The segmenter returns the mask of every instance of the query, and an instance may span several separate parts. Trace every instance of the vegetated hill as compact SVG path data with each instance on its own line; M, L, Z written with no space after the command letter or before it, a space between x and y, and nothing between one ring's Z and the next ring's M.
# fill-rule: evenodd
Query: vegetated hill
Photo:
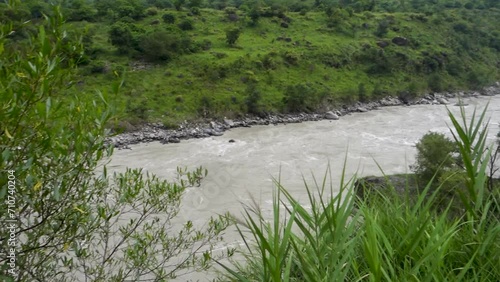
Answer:
M500 78L500 13L498 1L439 1L425 0L403 1L263 1L148 1L131 0L111 1L72 1L64 2L63 10L68 17L68 28L76 34L81 34L87 51L81 62L78 83L72 90L88 93L97 88L105 88L124 74L125 82L119 97L109 97L119 110L119 118L134 123L146 121L160 121L167 125L173 125L185 119L232 116L248 113L259 115L274 112L320 111L350 103L380 98L387 95L415 96L434 91L448 91L479 88ZM13 16L8 7L3 6L2 21L38 16L48 8L38 1L26 1L25 14Z

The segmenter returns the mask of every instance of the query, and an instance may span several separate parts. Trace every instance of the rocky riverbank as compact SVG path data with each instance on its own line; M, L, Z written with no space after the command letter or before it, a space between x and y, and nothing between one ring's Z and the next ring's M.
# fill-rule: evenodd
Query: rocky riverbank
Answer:
M485 88L480 91L474 91L451 93L438 93L430 94L418 99L412 99L411 95L406 95L402 93L397 97L386 97L378 101L364 103L358 102L352 105L321 113L278 114L274 115L269 115L265 118L255 117L247 117L236 120L227 119L216 121L215 120L196 123L184 123L174 130L165 128L162 124L154 123L145 125L138 131L124 133L109 137L106 142L119 149L130 149L129 145L148 142L158 141L164 144L171 143L178 143L182 140L197 138L204 138L212 136L221 136L226 130L239 127L248 127L256 125L262 125L296 123L308 121L329 120L337 120L345 115L356 112L365 112L377 109L381 107L405 105L417 105L422 104L429 105L450 104L449 99L470 97L489 96L500 94L500 82L496 82L495 85Z

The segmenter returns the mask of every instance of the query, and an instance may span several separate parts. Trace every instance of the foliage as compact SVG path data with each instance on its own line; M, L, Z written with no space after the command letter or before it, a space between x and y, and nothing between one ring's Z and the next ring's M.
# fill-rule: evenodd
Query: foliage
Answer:
M187 19L185 20L184 20L178 24L178 25L180 29L186 31L195 29L194 28L194 26L192 21Z
M240 36L241 30L238 28L232 28L234 29L230 29L226 30L226 41L230 46L234 46L236 42Z
M283 100L283 102L288 112L293 112L310 111L314 109L314 108L318 102L317 98L318 98L317 92L307 84L303 83L299 84L287 86Z
M116 22L111 28L109 32L109 38L112 45L116 47L119 53L125 54L129 52L134 49L137 45L137 43L130 25L126 23L122 22Z
M175 16L173 14L167 13L163 15L162 18L163 19L165 23L171 24L175 23Z
M143 54L151 61L169 61L178 54L189 53L192 47L192 43L189 37L181 36L177 34L167 32L167 31L160 30L144 36L140 42L140 46Z
M173 230L169 221L178 214L181 196L187 187L198 185L207 172L200 168L192 172L180 169L175 182L169 182L138 170L130 170L110 176L103 164L113 151L104 141L108 133L104 127L112 112L105 98L107 92L77 96L67 93L74 80L74 67L78 58L67 56L67 50L82 54L82 43L67 36L59 10L55 9L52 15L44 20L23 44L7 39L13 31L11 25L2 25L0 32L0 51L3 55L0 70L0 99L2 103L0 114L0 171L11 173L2 173L0 180L0 217L3 223L13 219L15 228L0 230L0 252L5 254L15 252L16 258L15 267L11 268L7 256L0 258L2 281L79 281L83 278L92 281L161 281L174 277L184 268L207 269L213 245L219 239L228 222L224 216L212 220L205 226L195 226L189 221L179 229ZM113 96L119 90L121 82L112 84ZM15 238L15 247L6 243L8 238Z
M247 111L252 114L257 115L261 114L261 107L259 104L262 97L262 93L257 89L257 83L255 82L250 82L247 87L246 92L247 96L245 102L247 107Z
M419 175L423 182L428 182L433 178L439 179L441 173L447 170L455 168L458 164L458 160L454 155L457 151L457 147L455 143L443 134L434 132L429 132L422 137L416 145L417 151L415 164L412 166L412 170L418 175Z

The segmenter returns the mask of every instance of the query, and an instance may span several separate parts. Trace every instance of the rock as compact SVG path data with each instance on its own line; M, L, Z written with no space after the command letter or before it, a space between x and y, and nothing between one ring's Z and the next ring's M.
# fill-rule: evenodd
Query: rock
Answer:
M213 131L212 134L212 136L222 136L223 134L223 132L217 131Z
M234 126L234 122L232 120L228 119L224 119L225 126L226 125L232 127Z
M180 143L180 139L176 138L169 138L168 141L170 143Z
M237 142L233 139L231 139L227 142L232 143L234 143Z
M375 44L378 44L376 45L382 48L384 48L390 45L390 43L386 41L379 41Z
M405 46L409 45L409 40L407 38L399 36L395 37L392 40L393 43L399 46Z
M437 102L443 105L445 105L449 104L449 101L447 99L443 98L439 98L438 97Z
M355 110L358 112L367 112L368 110L364 107L359 107Z
M492 86L493 87L489 87L482 89L481 94L487 96L493 96L499 93L500 92L497 88Z
M460 100L454 105L457 106L468 106L468 104Z
M430 100L423 98L425 99L421 99L418 103L418 104L427 105L431 104L432 102Z
M339 116L331 111L327 111L329 112L326 112L324 116L326 119L333 120L338 120L339 118Z

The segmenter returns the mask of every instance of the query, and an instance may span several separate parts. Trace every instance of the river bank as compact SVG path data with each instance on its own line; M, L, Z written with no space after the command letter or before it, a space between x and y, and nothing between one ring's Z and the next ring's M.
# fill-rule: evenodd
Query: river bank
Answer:
M144 125L140 130L118 134L107 139L108 143L119 149L130 149L129 145L158 141L163 144L174 143L178 143L182 140L197 138L206 138L212 136L221 136L226 131L232 128L245 127L250 127L256 125L272 125L294 123L299 123L307 121L332 120L337 120L346 115L357 112L365 112L384 107L407 105L407 106L418 105L437 105L450 104L450 99L471 97L488 96L496 95L500 93L500 82L496 82L493 86L486 87L479 91L462 91L454 93L435 93L414 99L407 98L408 95L399 95L399 97L388 96L378 101L373 101L365 103L359 102L349 106L344 106L339 109L335 109L322 113L275 114L263 118L249 116L239 119L208 120L200 122L195 122L191 123L187 122L180 124L178 129L167 129L162 123L152 123ZM460 106L456 102L455 105Z

